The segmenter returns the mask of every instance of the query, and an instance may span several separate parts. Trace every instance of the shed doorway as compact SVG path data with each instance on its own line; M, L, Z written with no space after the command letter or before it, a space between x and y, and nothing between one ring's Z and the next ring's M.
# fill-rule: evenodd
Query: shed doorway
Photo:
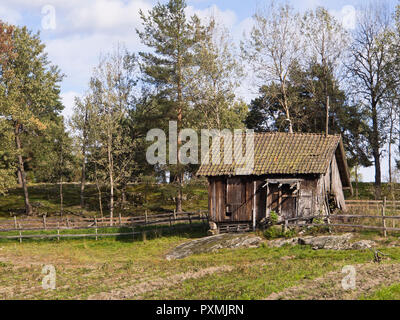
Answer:
M268 215L272 211L277 213L281 220L289 219L297 217L299 181L268 181L268 190L267 203Z

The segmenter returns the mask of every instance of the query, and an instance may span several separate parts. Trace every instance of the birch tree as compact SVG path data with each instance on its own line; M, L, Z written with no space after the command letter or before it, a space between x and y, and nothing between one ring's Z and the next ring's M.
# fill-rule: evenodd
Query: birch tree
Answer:
M70 120L70 126L74 131L76 135L76 139L80 147L81 155L81 174L80 197L80 203L81 209L85 209L85 200L84 195L86 180L86 175L87 153L89 147L90 141L89 137L90 131L90 124L93 117L93 107L91 101L90 95L86 95L83 99L75 98L75 104L73 114Z
M223 26L212 16L207 26L207 35L197 46L195 54L196 67L192 69L188 70L188 77L192 79L189 85L189 92L191 96L192 103L196 112L197 119L201 120L200 127L205 126L210 129L216 129L221 130L227 128L238 128L242 125L243 117L243 113L240 109L241 105L236 96L235 92L239 86L240 82L243 78L243 69L241 63L236 54L235 47L228 30Z
M385 81L385 76L392 63L392 59L390 53L390 31L391 21L390 14L384 6L376 3L369 5L359 12L357 26L353 36L353 42L350 49L350 59L346 66L349 74L349 79L353 94L357 97L361 105L369 116L370 125L370 129L367 136L373 155L375 170L375 198L381 199L381 184L382 180L381 167L381 163L382 149L386 141L386 125L385 121L386 117L384 110L384 101L387 94L396 84L397 80L393 78L390 79L394 81Z
M254 17L254 26L249 37L242 44L243 53L253 70L257 79L262 81L260 86L267 84L271 86L270 96L279 102L280 107L286 118L288 125L288 130L291 134L293 130L291 115L291 109L293 104L292 99L288 90L288 84L290 80L290 72L293 67L302 60L304 53L304 37L302 37L301 17L288 5L282 5L278 6L272 1L266 8L258 10Z
M90 88L92 96L93 114L90 126L91 135L94 140L92 155L97 155L97 158L92 157L92 161L95 161L97 169L106 171L108 179L109 193L109 202L110 218L111 224L114 215L115 199L115 191L124 179L129 178L133 168L134 142L124 129L124 121L127 117L129 106L129 102L136 83L135 72L135 59L126 50L119 47L112 54L108 54L101 58L99 65L96 67L90 84Z
M330 90L329 85L334 85L334 82L328 80L331 74L335 77L345 52L349 44L349 36L340 23L323 7L319 7L314 11L309 11L305 13L303 20L303 28L307 43L307 53L309 56L309 64L313 65L317 64L321 65L322 75L323 90L325 98L326 122L325 131L327 135L329 132L328 124L329 122L329 103L330 98L328 92ZM311 86L314 82L310 81ZM312 87L310 91L314 91Z

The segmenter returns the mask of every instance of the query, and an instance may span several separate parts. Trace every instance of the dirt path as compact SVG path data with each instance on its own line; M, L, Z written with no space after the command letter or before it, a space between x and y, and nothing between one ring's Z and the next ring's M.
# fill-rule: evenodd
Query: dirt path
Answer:
M139 299L141 295L147 292L174 286L175 285L188 279L196 279L210 275L219 272L225 272L234 270L232 266L221 266L217 267L212 267L203 269L196 272L190 272L173 275L168 278L157 278L149 281L141 282L137 284L121 289L114 289L109 292L104 292L90 296L88 299L103 300L115 300L132 298Z
M388 286L400 282L400 263L387 263L383 264L370 263L366 264L354 265L356 272L355 290L344 290L342 287L342 280L349 273L344 273L340 270L328 273L322 277L311 280L305 280L300 285L288 288L278 293L274 293L267 297L267 300L290 299L315 300L331 300L335 299L352 300L357 299L363 295L367 296L371 294L381 286Z

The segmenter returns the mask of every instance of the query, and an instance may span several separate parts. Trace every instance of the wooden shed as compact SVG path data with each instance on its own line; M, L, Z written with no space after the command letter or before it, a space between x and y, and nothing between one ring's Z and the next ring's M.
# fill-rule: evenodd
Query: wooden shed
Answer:
M254 228L262 221L269 217L272 211L276 212L281 220L291 218L330 214L335 208L346 211L343 189L352 189L345 153L340 135L335 135L288 133L259 133L254 135L253 168L247 175L236 174L238 165L234 163L225 164L222 156L219 163L202 164L196 175L208 177L208 197L210 221L215 222L219 228L224 228L236 226ZM222 147L219 152L224 153Z

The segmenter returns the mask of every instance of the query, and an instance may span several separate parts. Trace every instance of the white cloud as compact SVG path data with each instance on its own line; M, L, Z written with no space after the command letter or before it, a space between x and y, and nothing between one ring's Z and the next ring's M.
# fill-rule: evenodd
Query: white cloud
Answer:
M234 39L240 39L244 36L243 35L249 36L254 25L254 20L252 17L248 17L240 22L233 30L233 35Z
M215 4L205 9L196 9L192 6L188 6L186 9L186 14L189 16L193 16L191 15L196 14L200 19L205 21L209 20L210 17L214 17L216 20L221 21L224 26L228 28L229 28L233 27L237 20L237 19L236 15L234 11L228 9L228 10L221 11Z
M68 88L74 88L76 87L85 88L92 73L93 69L97 64L102 53L106 53L112 51L118 43L125 45L129 51L135 51L144 49L139 40L136 33L121 35L117 33L113 35L111 34L95 33L87 35L81 35L77 34L61 38L52 39L46 41L46 50L52 63L58 65L66 77L63 82Z
M2 20L8 23L13 24L17 24L19 23L21 19L21 15L18 12L18 11L11 9L2 5L0 5L0 20Z
M104 32L135 33L135 28L140 26L140 22L139 9L146 13L151 7L151 2L144 0L135 0L127 3L116 0L100 0L98 1L92 2L88 5L86 2L82 2L80 6L74 8L66 13L65 19L65 23L62 28L61 32L95 32L97 33Z
M336 10L329 10L330 14L334 16L343 26L346 29L351 30L355 29L356 25L357 15L357 11L354 6L349 5L345 5L340 11Z
M65 107L62 113L65 119L66 119L70 118L73 112L75 97L79 97L82 95L77 92L73 91L69 91L61 94L62 102Z

